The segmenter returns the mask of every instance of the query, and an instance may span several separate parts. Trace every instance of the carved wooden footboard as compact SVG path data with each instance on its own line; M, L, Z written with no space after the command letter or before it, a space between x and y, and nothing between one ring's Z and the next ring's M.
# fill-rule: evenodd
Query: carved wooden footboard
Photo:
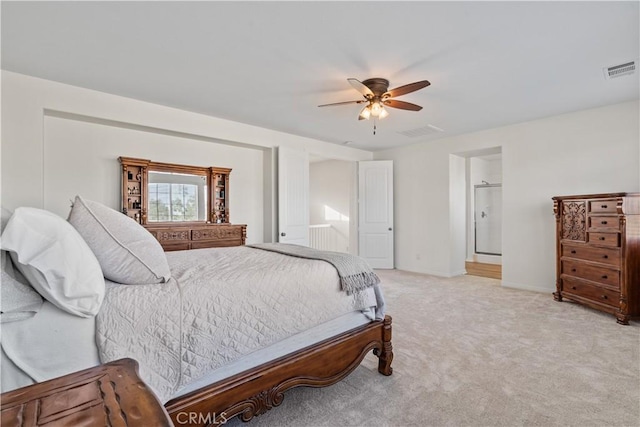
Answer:
M319 387L329 386L343 379L359 365L367 353L372 350L379 358L378 371L384 375L392 375L391 363L393 358L391 339L391 317L387 315L383 321L376 321L343 333L298 351L233 376L167 402L165 407L176 426L216 426L235 416L240 416L243 421L247 421L282 403L285 391L291 388L300 386Z

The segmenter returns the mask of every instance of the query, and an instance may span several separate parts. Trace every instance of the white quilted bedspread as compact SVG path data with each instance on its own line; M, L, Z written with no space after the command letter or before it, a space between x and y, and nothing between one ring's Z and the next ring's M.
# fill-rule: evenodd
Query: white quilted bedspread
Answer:
M348 312L376 306L376 299L372 288L350 295L341 291L336 269L324 261L297 258L243 246L239 247L172 252L167 255L173 278L167 283L135 286L108 284L105 300L96 320L96 339L102 363L130 356L139 362L141 376L164 402L183 386L212 370L247 354Z

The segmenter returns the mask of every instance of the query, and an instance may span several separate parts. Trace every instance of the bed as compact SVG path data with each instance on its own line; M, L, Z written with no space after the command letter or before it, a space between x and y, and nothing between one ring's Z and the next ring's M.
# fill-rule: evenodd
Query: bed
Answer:
M300 386L321 387L336 383L354 370L371 350L379 357L378 370L383 376L392 374L391 318L385 314L384 300L374 272L365 269L357 275L357 286L350 288L343 268L313 255L281 253L281 247L232 247L163 253L136 223L99 204L76 197L68 222L30 208L18 208L2 235L2 245L27 281L44 299L33 315L6 323L3 306L3 392L8 381L42 380L129 356L139 362L140 375L160 399L176 425L219 425L235 415L246 421L280 404L287 389ZM95 265L83 246L83 255L70 255L67 248L43 244L43 251L66 251L64 256L48 263L56 267L38 265L38 259L53 257L18 255L30 252L21 246L33 231L49 233L59 225L62 229L50 241L67 241L69 235L78 232L70 246L86 244L98 264L101 284L96 285ZM61 272L58 266L71 258L79 260L75 268L89 272ZM78 286L79 277L93 277ZM344 258L349 263L361 261Z

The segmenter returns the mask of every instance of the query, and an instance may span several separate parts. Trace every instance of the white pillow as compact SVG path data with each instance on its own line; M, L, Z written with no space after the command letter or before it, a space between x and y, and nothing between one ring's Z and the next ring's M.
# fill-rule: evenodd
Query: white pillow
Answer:
M3 231L8 221L12 215L12 212L4 208L0 208L0 233Z
M1 271L0 278L0 323L4 323L23 320L34 316L40 309L43 303L43 299L41 295L35 291L24 276L14 267L8 251L0 250Z
M72 314L82 317L94 316L99 310L105 295L105 283L98 261L86 243L74 228L63 219L50 212L30 207L21 207L16 210L8 222L1 236L2 249L9 251L16 267L42 296L58 307Z
M77 195L68 220L74 226L90 247L100 264L105 278L118 283L131 285L142 284L164 283L170 279L171 275L167 260L162 247L152 234L131 218L98 202L83 199Z

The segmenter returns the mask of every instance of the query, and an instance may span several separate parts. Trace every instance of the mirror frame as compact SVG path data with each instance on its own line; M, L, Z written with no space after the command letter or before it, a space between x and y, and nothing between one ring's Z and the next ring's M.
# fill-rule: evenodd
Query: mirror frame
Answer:
M226 175L225 190L228 194L228 180L231 169L227 168L212 167L205 167L171 163L157 162L149 160L125 157L119 157L119 161L123 167L123 181L127 171L127 166L141 167L141 209L140 224L145 225L150 225L209 224L216 222L216 213L214 206L216 187L215 179L216 175ZM148 185L149 181L148 176L148 172L169 172L205 176L207 189L206 219L193 221L168 221L148 222ZM230 224L228 206L224 206L223 224ZM126 190L126 183L123 183L123 200Z

